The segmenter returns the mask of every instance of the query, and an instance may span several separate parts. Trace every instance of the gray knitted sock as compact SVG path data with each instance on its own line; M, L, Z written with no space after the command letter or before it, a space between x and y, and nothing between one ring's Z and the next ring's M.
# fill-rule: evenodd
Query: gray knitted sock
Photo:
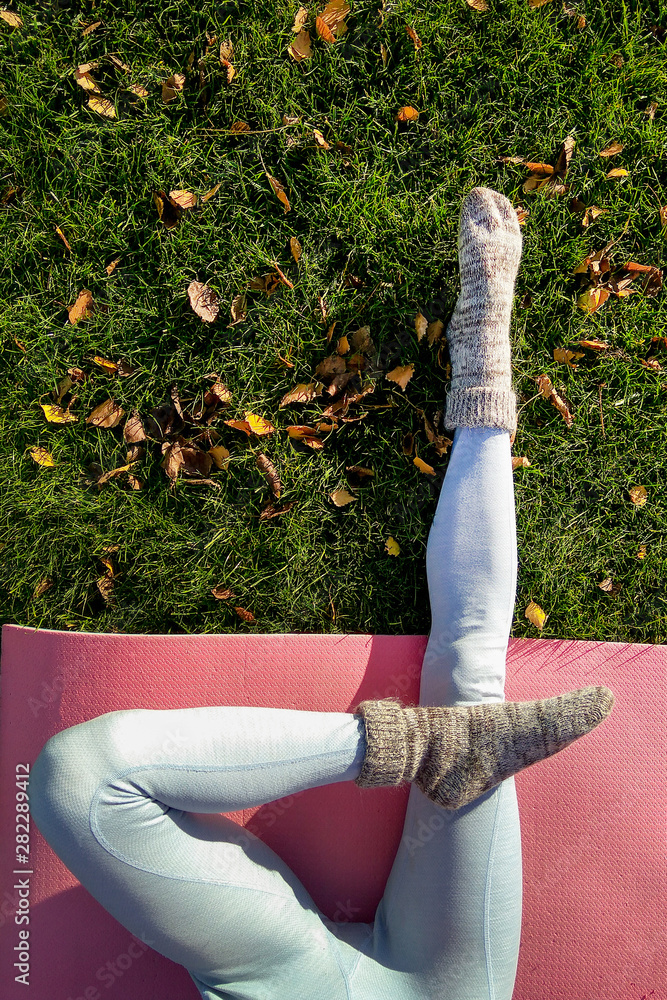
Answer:
M458 238L461 291L446 332L452 369L451 387L447 397L444 425L449 429L457 427L498 427L513 431L516 427L516 400L511 381L511 354L509 334L515 280L521 255L522 239L516 212L507 198L489 188L473 188L462 205Z
M613 692L603 686L578 689L553 698L526 702L483 703L459 707L403 707L394 699L362 702L354 712L365 720L366 754L357 783L361 787L391 786L414 781L427 797L447 809L458 809L523 769L559 752L600 724L611 712L614 702Z

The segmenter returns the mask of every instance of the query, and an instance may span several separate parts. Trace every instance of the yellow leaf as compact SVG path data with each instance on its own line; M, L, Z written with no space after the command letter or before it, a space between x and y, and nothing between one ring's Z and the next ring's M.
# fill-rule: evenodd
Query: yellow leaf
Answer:
M330 150L331 148L330 144L326 141L321 131L316 128L313 132L314 137L316 141L320 147L326 150Z
M541 607L534 602L531 601L525 610L525 617L536 627L541 630L546 622L548 616Z
M602 209L597 206L590 206L585 211L585 213L581 223L583 227L587 227L600 215L608 212L608 210Z
M106 273L109 277L119 264L121 259L117 258L112 261L106 268Z
M599 340L581 340L577 343L582 347L593 350L603 350L607 348L608 344Z
M286 194L284 186L275 178L267 172L266 175L274 192L281 203L283 204L285 214L292 209Z
M294 60L298 62L312 57L313 53L310 34L303 28L289 46L288 51Z
M76 301L72 306L68 307L69 320L71 324L76 324L82 319L88 318L91 313L94 304L92 294L89 290L85 289L79 293Z
M70 413L69 410L65 411L59 406L51 404L40 404L40 405L48 422L63 424L78 422L78 417Z
M416 121L419 116L419 112L414 108L410 106L406 106L399 109L396 115L396 120L401 122L412 121Z
M101 93L97 83L94 80L86 68L84 68L93 64L85 64L78 67L75 71L75 80L82 88L90 92L98 94Z
M221 445L219 445L209 449L208 453L211 457L218 468L223 469L227 468L229 464L230 453L228 449Z
M293 32L298 34L304 26L309 16L307 8L300 7L296 15L292 29Z
M398 366L386 375L387 380L397 383L403 391L414 374L414 364L410 364L405 366Z
M86 419L86 422L95 426L106 428L112 428L118 425L126 413L113 399L107 399L93 410Z
M246 411L244 415L251 432L259 436L267 435L274 432L275 428L269 421L262 417Z
M147 98L149 94L148 90L142 85L137 83L131 85L126 89L130 92L141 98Z
M420 342L425 334L427 329L428 323L427 319L419 312L415 318L415 328L417 335L418 342Z
M539 8L543 6L551 0L528 0L530 8Z
M489 8L488 3L484 0L466 0L467 4L473 9L479 12L486 12Z
M197 202L197 196L194 194L186 190L177 189L169 192L169 197L172 202L177 204L182 209L187 210L196 206Z
M302 249L301 245L299 241L296 237L291 237L289 243L290 241L290 250L295 261L298 262L302 254Z
M343 488L334 491L330 496L336 506L340 507L348 504L356 500L358 497L353 496L349 491Z
M530 467L531 465L530 461L524 456L512 456L512 471L516 470L517 468Z
M117 116L115 107L111 101L104 98L96 97L90 97L88 103L88 107L93 111L100 115L114 120Z
M628 176L629 175L629 171L623 168L614 168L607 173L606 178L609 179L616 179Z
M434 469L420 458L416 456L413 460L414 465L421 471L427 474L432 475L436 474Z
M609 298L610 292L601 286L587 289L577 300L577 306L589 315L598 310Z
M109 372L114 373L118 371L118 365L115 363L96 355L93 359L94 363L95 363Z
M603 158L610 157L622 151L624 147L624 145L616 141L611 144L611 145L600 151L598 155Z
M399 555L401 550L400 546L396 540L391 536L385 541L385 549L389 555L395 556Z
M23 26L23 21L18 15L13 12L5 10L0 10L0 18L6 22L11 27L15 28Z
M647 547L645 544L641 544L635 558L643 559L646 557Z
M98 20L88 25L83 29L82 33L82 37L86 37L93 32L100 26L102 22Z
M629 490L629 494L632 501L636 506L644 506L647 501L647 490L642 486L634 486Z
M34 461L38 463L40 466L49 467L55 467L57 463L55 461L49 451L42 447L36 446L30 447L30 454Z
M221 186L221 182L219 182L203 196L202 195L201 202L202 204L206 202L212 198L217 192Z

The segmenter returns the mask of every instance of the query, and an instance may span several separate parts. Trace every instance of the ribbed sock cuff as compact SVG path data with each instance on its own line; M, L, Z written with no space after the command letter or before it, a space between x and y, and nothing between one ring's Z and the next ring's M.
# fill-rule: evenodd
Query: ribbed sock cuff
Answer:
M517 414L516 395L512 390L481 386L463 389L451 389L447 396L444 423L446 430L458 427L497 427L513 432L517 425Z

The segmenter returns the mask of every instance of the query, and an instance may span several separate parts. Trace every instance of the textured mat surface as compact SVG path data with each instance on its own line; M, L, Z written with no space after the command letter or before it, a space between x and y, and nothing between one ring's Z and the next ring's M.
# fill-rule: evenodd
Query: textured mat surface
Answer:
M185 971L137 942L88 895L49 849L35 828L31 829L29 866L17 861L15 786L52 733L111 710L236 704L324 711L349 711L362 699L396 696L415 704L426 637L347 635L130 635L67 633L7 626L3 627L0 750L0 994L4 1000L99 1000L104 997L138 1000L195 1000L196 989ZM667 861L665 857L667 788L667 649L663 646L545 640L512 640L508 654L506 699L527 700L594 684L607 684L617 697L613 713L603 726L562 753L517 776L524 863L523 930L514 1000L667 1000ZM352 783L338 783L231 816L261 837L289 863L326 914L335 919L372 920L400 838L408 790L360 790ZM15 982L19 930L29 929L29 988ZM16 924L16 912L29 914L29 923Z

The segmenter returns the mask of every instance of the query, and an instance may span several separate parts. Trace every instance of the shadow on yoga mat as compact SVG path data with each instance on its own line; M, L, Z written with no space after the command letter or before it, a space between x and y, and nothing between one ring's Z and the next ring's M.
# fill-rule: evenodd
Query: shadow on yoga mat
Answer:
M319 635L126 635L58 632L5 625L2 638L1 785L0 983L3 1000L98 1000L102 997L186 1000L197 993L187 972L137 941L87 894L32 827L28 866L19 862L14 838L17 766L32 763L48 738L60 730L109 711L130 708L167 709L222 704L349 712L363 698L397 697L416 704L426 636ZM511 640L507 660L506 700L545 698L579 687L604 683L615 693L615 709L605 725L559 755L521 773L516 779L521 821L524 881L522 938L514 1000L667 1000L667 937L664 902L667 897L667 862L665 857L667 653L662 646L560 640ZM372 920L400 839L408 788L363 790L348 782L313 789L230 817L255 832L291 866L326 915L336 920ZM29 929L29 988L15 980L20 929ZM17 924L27 906L30 923Z

